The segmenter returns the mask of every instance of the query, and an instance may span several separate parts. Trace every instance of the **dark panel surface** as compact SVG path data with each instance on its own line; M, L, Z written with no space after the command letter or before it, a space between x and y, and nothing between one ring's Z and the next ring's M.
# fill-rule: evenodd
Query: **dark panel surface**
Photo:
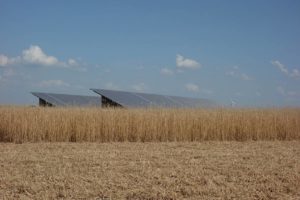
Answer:
M112 90L98 89L91 89L91 90L104 97L124 107L162 107L175 108L208 107L213 107L217 104L210 100L206 99L181 97L153 94L144 93L130 92Z
M101 98L96 96L88 96L74 95L64 94L48 93L32 92L33 95L39 98L44 100L49 103L55 106L97 106L101 106Z

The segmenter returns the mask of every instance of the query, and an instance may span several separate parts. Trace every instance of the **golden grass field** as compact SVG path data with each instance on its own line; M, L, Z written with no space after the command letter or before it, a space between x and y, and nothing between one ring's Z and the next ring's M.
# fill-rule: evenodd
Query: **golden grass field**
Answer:
M300 109L287 108L283 109L138 109L65 108L53 108L2 106L0 110L0 199L110 199L146 199L150 200L195 199L300 199Z
M136 142L198 141L227 141L268 140L300 140L300 109L204 109L111 109L89 108L51 108L29 107L0 107L0 141L20 143L25 142L39 142L43 141L50 142L121 142L125 141Z

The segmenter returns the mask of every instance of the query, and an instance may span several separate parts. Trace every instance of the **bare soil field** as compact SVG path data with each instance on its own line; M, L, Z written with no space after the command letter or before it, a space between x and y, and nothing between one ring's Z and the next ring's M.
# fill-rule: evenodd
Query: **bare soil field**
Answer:
M300 199L300 141L266 141L224 142L203 142L135 143L124 142L120 143L26 143L20 144L0 143L0 199L296 199Z

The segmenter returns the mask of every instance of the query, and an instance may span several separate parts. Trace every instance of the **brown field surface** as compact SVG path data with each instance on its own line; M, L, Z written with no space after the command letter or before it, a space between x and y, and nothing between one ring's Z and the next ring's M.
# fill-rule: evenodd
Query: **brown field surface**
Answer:
M0 143L0 199L297 199L300 199L300 141L274 141L216 142L193 142L143 143L137 142L131 143L127 142L117 143L26 143L22 144Z
M126 141L135 142L160 142L175 141L179 142L190 141L227 141L270 140L300 140L300 108L268 109L112 109L90 108L51 108L29 107L0 107L0 141L17 143L30 142L120 142Z
M173 199L300 199L300 109L287 108L281 109L162 109L116 109L86 108L53 108L0 106L0 199L147 199L151 200L160 199L168 200Z

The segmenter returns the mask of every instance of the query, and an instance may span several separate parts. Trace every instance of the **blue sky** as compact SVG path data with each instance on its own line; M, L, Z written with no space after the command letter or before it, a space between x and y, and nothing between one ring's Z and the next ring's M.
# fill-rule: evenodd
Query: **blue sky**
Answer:
M30 1L0 0L0 104L34 104L38 101L29 93L32 91L95 95L89 88L103 88L205 98L210 98L223 105L229 105L233 99L239 106L300 106L300 1L277 0L227 1L216 0L206 1L191 0L149 1L142 0L130 1Z

